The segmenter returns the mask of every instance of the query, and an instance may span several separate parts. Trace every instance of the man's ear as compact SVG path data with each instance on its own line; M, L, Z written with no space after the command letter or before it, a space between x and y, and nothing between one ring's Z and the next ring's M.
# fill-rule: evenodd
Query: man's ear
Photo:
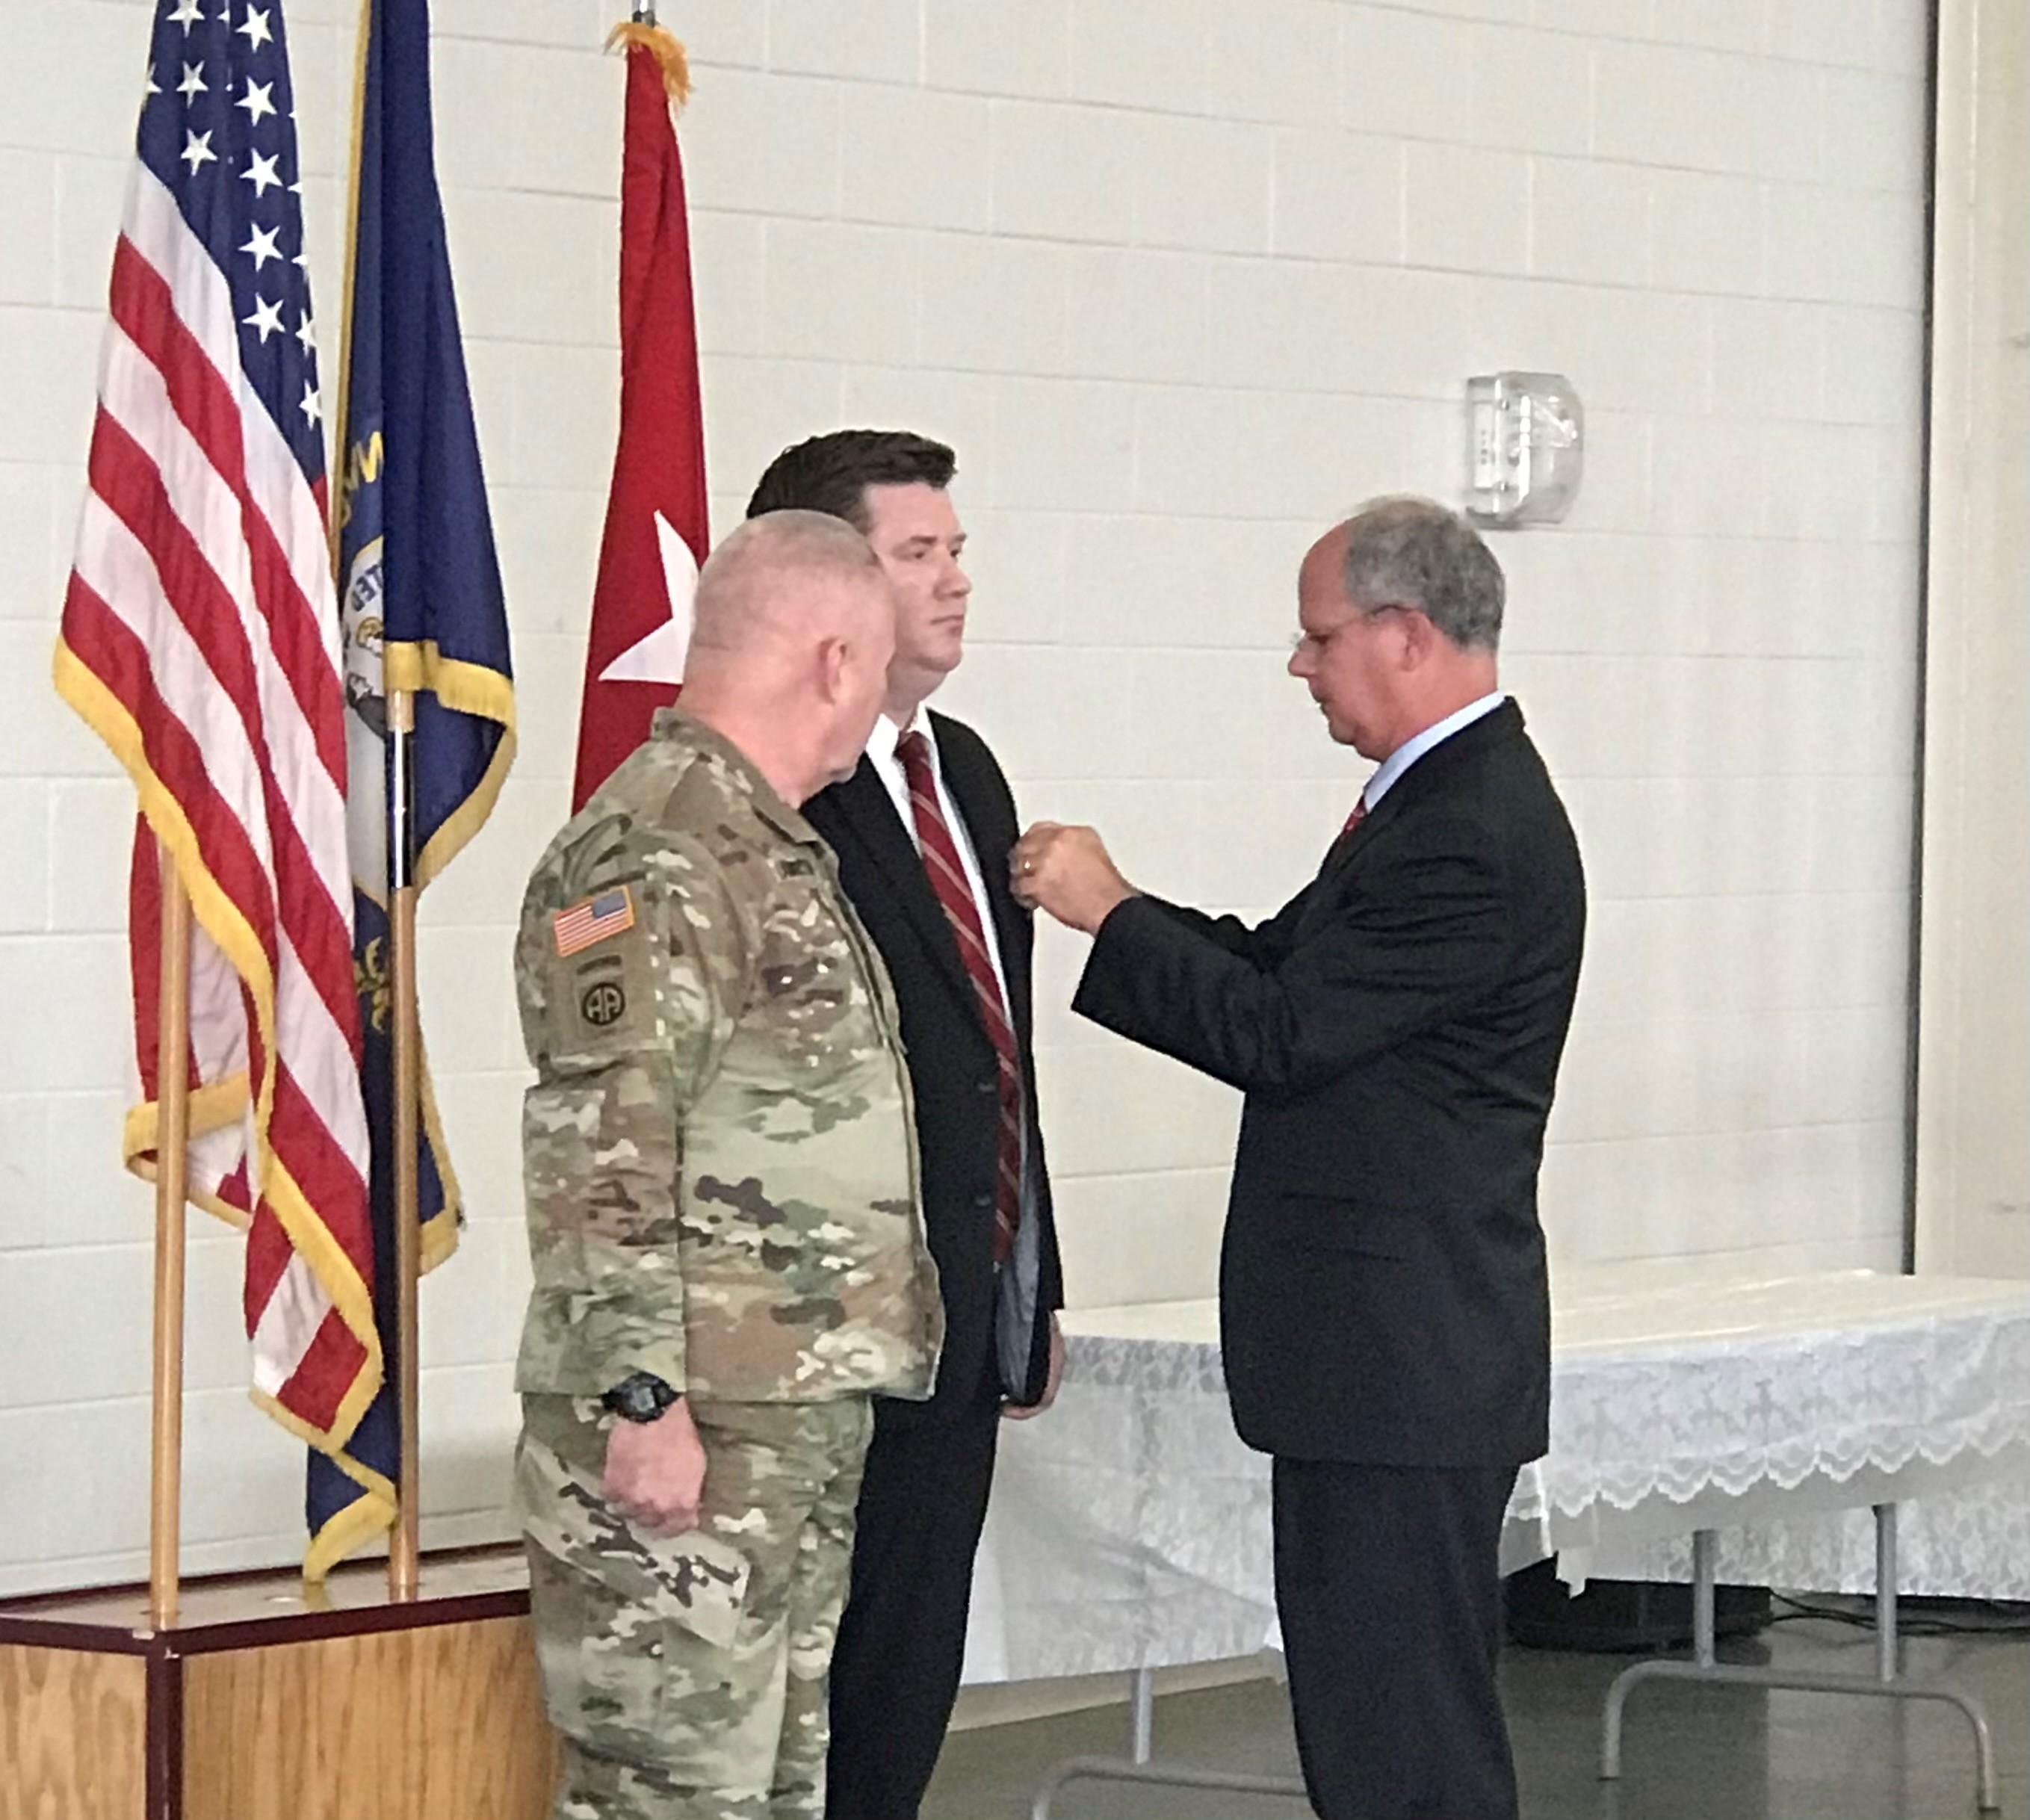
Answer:
M1418 608L1403 607L1395 615L1400 626L1403 641L1401 667L1407 670L1419 668L1430 659L1439 634L1426 614Z
M824 638L817 646L814 658L820 699L828 705L835 704L842 698L844 678L849 657L845 641L838 637Z

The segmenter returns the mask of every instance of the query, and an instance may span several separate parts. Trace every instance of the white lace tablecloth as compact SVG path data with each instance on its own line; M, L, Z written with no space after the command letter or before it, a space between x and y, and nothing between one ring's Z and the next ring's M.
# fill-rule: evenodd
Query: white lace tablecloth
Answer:
M1562 1272L1555 1286L1551 1452L1520 1475L1504 1539L1504 1571L1556 1554L1564 1577L1686 1578L1692 1529L1717 1528L1722 1580L1818 1591L1872 1588L1872 1503L1902 1503L1902 1590L1988 1597L2030 1598L2030 1283L1854 1273L1727 1281L1690 1266L1608 1266ZM1222 1659L1258 1651L1273 1628L1267 1460L1241 1446L1226 1412L1214 1304L1206 1301L1082 1311L1066 1317L1069 1366L1058 1406L1040 1420L1006 1425L974 1596L967 1679L1015 1680Z

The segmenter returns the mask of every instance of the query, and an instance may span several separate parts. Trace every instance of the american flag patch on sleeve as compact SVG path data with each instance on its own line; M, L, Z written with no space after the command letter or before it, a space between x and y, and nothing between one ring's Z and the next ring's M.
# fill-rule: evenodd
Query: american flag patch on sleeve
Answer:
M634 926L636 919L630 889L624 884L555 913L552 920L556 949L560 957L568 956Z

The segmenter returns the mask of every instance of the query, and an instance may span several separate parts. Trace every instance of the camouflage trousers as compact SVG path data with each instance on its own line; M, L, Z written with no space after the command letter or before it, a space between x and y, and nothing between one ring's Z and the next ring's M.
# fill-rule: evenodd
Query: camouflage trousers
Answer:
M600 1490L610 1416L594 1401L557 1396L526 1396L515 1477L530 1566L532 1625L549 1715L564 1739L564 1773L555 1820L816 1820L824 1810L827 1670L849 1578L853 1513L872 1421L868 1399L856 1396L814 1403L693 1405L708 1464L698 1527L679 1536L645 1536L606 1503Z

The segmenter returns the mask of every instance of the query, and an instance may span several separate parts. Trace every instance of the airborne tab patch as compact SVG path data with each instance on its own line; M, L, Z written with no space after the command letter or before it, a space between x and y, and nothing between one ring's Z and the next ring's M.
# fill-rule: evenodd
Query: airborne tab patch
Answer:
M630 890L624 883L553 914L553 938L558 956L565 958L635 926L635 914Z

